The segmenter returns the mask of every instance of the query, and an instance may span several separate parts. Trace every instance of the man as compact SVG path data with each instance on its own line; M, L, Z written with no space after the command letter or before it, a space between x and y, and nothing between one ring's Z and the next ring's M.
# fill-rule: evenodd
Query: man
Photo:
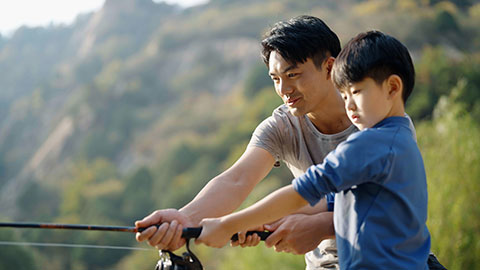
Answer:
M277 108L272 115L257 127L245 152L233 166L209 182L194 199L180 210L170 209L156 211L141 221L136 222L136 227L147 227L151 225L163 223L158 229L152 227L137 235L138 242L148 240L149 244L158 248L174 250L180 248L185 242L180 238L182 227L197 226L203 218L221 216L232 212L238 208L252 190L269 172L277 161L283 160L296 178L304 173L310 165L321 163L326 155L351 134L357 130L350 122L345 112L343 99L333 86L330 75L334 59L340 51L340 42L335 33L320 19L309 16L301 16L285 22L279 22L268 32L262 43L263 48L262 55L274 84L276 93L281 97L285 104ZM323 200L314 207L305 207L298 213L285 218L265 228L274 232L266 241L266 246L275 246L276 251L285 251L297 254L309 252L306 256L307 269L338 269L338 260L336 256L335 240L331 239L334 235L332 212L327 212L327 200ZM258 236L245 239L250 246L258 243Z

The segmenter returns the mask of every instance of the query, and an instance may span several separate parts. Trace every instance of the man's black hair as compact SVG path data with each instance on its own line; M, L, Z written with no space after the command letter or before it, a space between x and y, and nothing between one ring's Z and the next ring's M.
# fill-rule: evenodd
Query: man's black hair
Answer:
M340 42L337 36L321 19L311 16L302 15L289 20L276 23L269 32L267 32L262 42L262 56L264 63L268 66L269 62L269 58L272 51L276 51L288 62L294 64L299 63L303 63L311 57L316 67L320 69L323 62L328 56L336 57L340 51Z
M337 88L347 88L349 84L359 82L368 77L373 79L378 84L380 84L391 75L397 75L402 79L403 87L403 92L402 97L405 104L414 87L415 73L413 63L407 48L400 42L396 39L379 31L370 31L359 34L347 43L343 50L339 54L334 63L333 72L333 82Z

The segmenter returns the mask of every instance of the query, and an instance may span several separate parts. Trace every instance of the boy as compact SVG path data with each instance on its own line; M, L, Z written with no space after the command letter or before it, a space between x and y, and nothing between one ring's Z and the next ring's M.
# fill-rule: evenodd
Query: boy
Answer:
M235 232L270 222L291 213L307 204L314 205L329 192L337 192L334 214L334 221L340 265L340 269L428 269L427 263L430 247L430 236L426 226L427 210L427 192L426 179L422 158L413 136L413 132L405 115L404 105L414 86L414 69L408 50L395 39L376 30L360 34L349 42L339 55L333 66L333 80L345 101L345 107L349 118L361 131L353 134L326 157L322 164L310 167L305 174L293 180L292 185L279 189L251 207L230 215L215 219L204 219L201 223L203 230L197 241L215 247L223 247Z

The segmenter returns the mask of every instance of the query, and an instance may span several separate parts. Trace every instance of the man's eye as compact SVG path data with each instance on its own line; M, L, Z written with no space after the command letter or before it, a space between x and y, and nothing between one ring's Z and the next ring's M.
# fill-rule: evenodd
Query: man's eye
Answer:
M299 74L297 73L290 73L286 75L290 78L293 78L297 76Z
M279 80L279 78L277 77L271 77L271 78L274 82L278 82Z
M360 90L354 90L353 89L352 94L355 94L353 95L360 93Z

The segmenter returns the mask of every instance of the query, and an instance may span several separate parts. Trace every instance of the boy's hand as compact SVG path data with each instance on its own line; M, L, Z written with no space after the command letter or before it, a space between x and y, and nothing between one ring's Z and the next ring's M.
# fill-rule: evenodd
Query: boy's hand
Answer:
M200 226L202 226L202 231L200 236L195 241L196 244L202 243L206 245L211 247L220 248L224 246L229 242L231 238L234 233L227 229L225 225L220 221L220 218L208 218L204 219L200 222Z
M250 247L257 246L260 242L261 240L259 235L258 234L254 234L247 236L246 235L247 231L246 231L241 231L243 232L238 232L238 240L236 241L231 241L230 244L233 247L240 245L242 248L246 247ZM257 226L259 227L252 228L248 230L249 231L265 231L264 226Z

